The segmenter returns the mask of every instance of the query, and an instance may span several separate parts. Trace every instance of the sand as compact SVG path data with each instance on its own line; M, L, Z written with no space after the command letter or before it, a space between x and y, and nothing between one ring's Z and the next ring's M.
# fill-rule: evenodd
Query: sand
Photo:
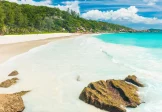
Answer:
M71 38L73 38L81 34L60 33L56 34L42 34L36 35L38 34L28 35L14 35L4 36L0 36L0 64L3 63L12 57L14 57L15 56L26 52L33 48L46 44L50 42L62 39Z

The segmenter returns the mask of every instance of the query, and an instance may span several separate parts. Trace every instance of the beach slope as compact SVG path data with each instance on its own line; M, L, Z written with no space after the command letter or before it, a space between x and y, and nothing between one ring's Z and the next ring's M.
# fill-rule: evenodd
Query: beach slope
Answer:
M62 39L71 38L73 38L81 34L62 33L57 33L55 34L41 34L25 35L16 35L12 36L14 35L4 36L0 36L0 63L2 63L15 56L23 53L28 51L33 48L43 45L44 45L50 42Z

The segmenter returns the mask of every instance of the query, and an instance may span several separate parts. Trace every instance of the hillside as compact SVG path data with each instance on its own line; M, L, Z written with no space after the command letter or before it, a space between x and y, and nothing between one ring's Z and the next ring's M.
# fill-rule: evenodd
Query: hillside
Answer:
M149 32L162 32L162 29L148 29Z
M112 32L127 31L131 31L132 29L125 27L120 25L103 22L88 20L82 18L77 14L73 11L62 11L57 8L53 8L42 6L22 5L18 5L18 4L5 1L0 1L0 34L17 34L34 33L38 33L57 32L79 32L88 33L93 32L91 33L98 32Z

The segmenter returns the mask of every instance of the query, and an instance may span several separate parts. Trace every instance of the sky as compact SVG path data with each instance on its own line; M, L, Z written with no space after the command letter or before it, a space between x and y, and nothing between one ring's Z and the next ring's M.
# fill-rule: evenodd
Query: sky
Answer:
M40 6L41 5L51 7L56 7L62 10L67 10L68 8L75 11L80 14L80 16L86 19L90 19L95 20L109 22L123 25L136 29L146 29L155 28L162 29L162 0L9 0L7 1L14 2L21 4L28 4Z

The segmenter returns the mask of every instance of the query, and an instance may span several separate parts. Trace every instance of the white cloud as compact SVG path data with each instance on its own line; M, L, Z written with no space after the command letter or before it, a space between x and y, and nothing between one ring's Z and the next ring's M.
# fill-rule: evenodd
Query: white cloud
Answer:
M149 5L155 5L157 1L158 3L158 0L157 0L144 0L144 2L145 2Z
M77 1L72 2L66 1L68 2L62 2L66 5L58 5L54 7L56 7L60 9L60 10L64 10L67 11L69 9L74 11L78 13L80 13L80 11L79 2Z
M131 6L128 8L122 8L118 10L114 11L113 10L109 11L103 11L95 10L91 10L87 12L82 14L83 19L84 18L96 20L106 20L121 21L126 21L134 23L138 23L153 24L157 24L162 23L162 19L152 18L151 18L140 16L137 14L138 10L135 6Z
M79 2L77 1L72 1L74 2L71 1L63 2L64 5L54 5L56 6L52 5L52 0L45 0L37 2L33 0L9 0L7 1L14 2L15 2L19 4L27 4L39 6L43 6L54 7L60 8L58 9L66 11L69 9L74 11L78 13L80 13L80 11Z
M45 0L37 2L32 0L9 0L7 1L14 2L15 2L19 4L27 4L39 6L47 6L51 4L53 2L50 0Z

